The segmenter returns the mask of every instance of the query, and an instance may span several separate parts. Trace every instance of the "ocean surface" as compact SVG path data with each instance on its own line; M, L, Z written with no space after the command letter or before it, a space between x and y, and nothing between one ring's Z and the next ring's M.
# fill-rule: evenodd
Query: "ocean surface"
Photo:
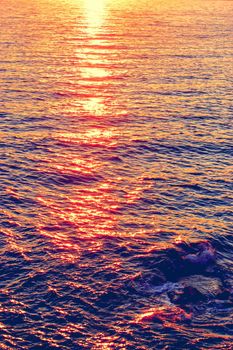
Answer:
M233 349L233 268L232 264L233 238L232 208L233 170L233 38L233 1L203 0L184 1L172 0L1 0L0 31L0 316L0 348L9 350L32 349L153 350L188 349ZM195 289L198 282L206 292ZM196 264L197 257L205 260Z

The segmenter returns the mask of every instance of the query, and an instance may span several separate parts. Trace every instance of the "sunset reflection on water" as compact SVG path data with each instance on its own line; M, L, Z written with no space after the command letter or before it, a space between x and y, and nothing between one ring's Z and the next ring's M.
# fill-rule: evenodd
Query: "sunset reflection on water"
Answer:
M84 119L81 126L74 125L66 131L60 131L53 135L55 142L64 145L65 154L60 154L45 163L46 168L40 170L51 174L55 172L57 176L66 177L70 183L70 189L69 193L52 196L48 193L40 194L37 199L41 206L45 207L48 215L45 219L43 213L40 219L43 223L38 226L40 233L51 238L52 242L61 248L74 252L74 256L67 253L64 258L78 259L79 244L75 239L97 237L101 235L115 235L118 220L115 214L120 207L120 199L116 194L116 185L108 180L102 180L101 173L107 171L108 166L104 156L105 150L116 147L119 138L117 127L112 126L107 117L115 112L111 110L111 101L115 101L111 88L114 72L114 65L107 47L112 45L106 29L103 29L106 14L105 1L83 1L83 15L81 29L81 35L85 41L85 48L73 46L73 51L69 54L78 60L76 75L71 78L67 74L67 81L63 78L59 88L59 95L72 97L72 108L69 109L69 105L63 105L60 112L75 117L83 114L87 118L88 124ZM96 148L97 156L87 157L80 154L79 147L86 147L89 151L92 147ZM69 154L69 146L77 147L75 153ZM99 159L99 151L103 156L103 160ZM88 185L84 189L83 184Z
M229 348L232 316L232 237L231 233L232 211L232 46L232 1L171 0L157 1L137 0L2 0L0 66L0 175L1 179L0 238L1 267L0 314L3 347L9 349L136 349L154 349ZM203 285L209 277L221 291L218 299L208 291L203 300L191 300L190 294L179 295L185 273L192 280L192 269L186 268L187 256L194 255L200 258L202 246L214 247L204 252L214 265L199 282Z

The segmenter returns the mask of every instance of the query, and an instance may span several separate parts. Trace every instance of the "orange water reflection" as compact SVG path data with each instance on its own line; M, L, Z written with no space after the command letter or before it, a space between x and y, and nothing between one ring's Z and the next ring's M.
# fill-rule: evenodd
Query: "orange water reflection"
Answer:
M117 130L113 128L110 128L106 129L102 127L101 128L97 127L90 127L90 128L86 130L82 130L79 132L75 133L71 132L61 133L56 134L55 137L58 141L71 144L75 144L91 146L99 146L112 147L116 145L117 145ZM79 158L76 162L81 163L85 160L82 160L82 162Z
M185 183L189 173L198 169L187 167L176 167L163 159L156 162L152 158L150 162L140 165L136 155L125 162L123 170L121 161L112 163L107 159L116 155L107 151L111 149L117 153L117 145L122 145L125 137L127 146L132 142L150 141L155 139L159 142L178 140L182 141L184 136L181 130L186 130L186 136L198 142L203 140L203 136L188 133L184 120L175 123L167 120L165 128L163 122L156 122L156 128L154 119L145 123L138 123L137 127L127 129L111 121L117 116L124 116L126 112L119 101L121 97L117 93L118 84L123 84L124 72L118 65L118 53L120 43L136 45L131 63L135 64L132 70L132 82L135 79L133 69L141 76L141 72L136 69L138 54L145 44L144 34L143 21L141 17L133 21L143 40L136 39L135 43L128 43L124 25L130 30L135 30L127 22L127 17L116 24L120 39L115 41L113 28L107 0L95 1L85 0L79 10L81 14L73 26L64 28L65 37L60 49L65 56L64 60L57 73L56 95L59 100L56 113L59 115L57 131L52 133L52 138L62 152L43 161L44 168L39 169L49 177L55 177L58 184L65 183L66 188L59 193L42 192L38 194L38 201L44 209L40 214L39 228L41 233L47 235L58 245L79 251L79 246L74 240L78 237L94 237L105 234L112 236L123 232L119 230L120 212L124 206L131 209L124 211L124 223L128 235L160 233L160 228L168 227L175 240L184 238L187 233L191 234L198 230L205 232L216 226L216 219L203 219L186 211L186 216L179 216L167 208L169 204L174 207L171 197L163 198L165 205L160 204L161 214L156 209L157 204L155 191L156 185L164 186L164 191L179 195L179 189L172 185L175 174L178 179ZM166 87L169 91L170 84L161 84L157 81L149 87L151 93L145 94L141 105L137 104L137 116L144 118L145 108L152 106L157 112L160 107L159 98L163 99L163 103L168 106L178 101L177 111L182 114L179 99L171 95L155 94ZM134 211L131 207L145 197L146 190L149 211L145 214L142 210ZM162 75L169 75L169 68L163 65L163 59L158 56L157 63ZM136 100L131 101L130 109L134 112L134 104L141 99L136 95ZM122 48L120 61L124 62L124 52ZM132 88L140 91L140 83ZM111 7L118 7L117 3L111 2ZM149 47L144 57L151 54ZM158 114L169 113L161 109ZM180 90L185 90L187 86L180 86ZM169 33L163 33L166 40ZM64 126L60 121L64 117ZM178 64L178 59L172 62ZM159 181L153 181L155 176ZM113 180L113 174L117 174ZM141 206L145 205L141 200Z
M95 237L99 235L115 235L117 220L115 214L119 207L119 200L114 193L114 187L109 179L101 175L107 170L108 165L98 154L100 147L102 153L106 149L112 148L117 146L119 134L116 127L110 126L106 117L112 113L111 104L114 100L111 88L113 72L111 55L106 49L111 43L104 24L106 15L106 0L96 1L84 0L82 4L82 18L79 18L79 27L70 36L72 41L64 44L63 50L70 53L66 58L66 67L63 76L58 79L57 92L62 101L59 106L59 113L66 117L71 115L75 118L83 117L82 124L75 121L67 124L63 130L53 133L53 139L64 151L52 158L43 160L43 167L38 170L62 183L65 181L66 188L58 194L50 191L38 194L37 200L42 209L39 213L38 229L40 233L50 238L52 242L64 250L70 251L62 258L71 259L79 256L80 251L78 239L85 239ZM98 242L93 241L89 248L98 248ZM89 155L92 148L97 148L97 155ZM84 147L83 151L78 151L76 147ZM100 117L101 125L97 122ZM86 156L85 149L89 150Z
M136 317L136 322L139 323L144 323L158 321L163 323L163 326L168 327L175 328L179 329L179 326L177 326L177 322L191 319L191 314L186 312L182 309L181 308L171 304L171 305L156 306L147 310L143 313Z

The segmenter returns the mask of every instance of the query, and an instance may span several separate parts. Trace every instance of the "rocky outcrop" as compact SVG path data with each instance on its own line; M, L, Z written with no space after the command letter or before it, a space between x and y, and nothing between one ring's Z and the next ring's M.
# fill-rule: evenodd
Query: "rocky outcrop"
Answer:
M157 295L166 296L173 303L182 307L202 302L208 302L215 299L219 300L221 299L231 302L232 298L233 290L226 286L228 284L224 281L223 274L216 262L216 256L215 251L210 242L204 241L197 241L192 243L180 242L171 247L158 251L153 251L152 255L147 255L144 257L136 257L136 259L141 259L143 266L147 268L147 272L141 272L131 279L130 286L134 292L146 295Z

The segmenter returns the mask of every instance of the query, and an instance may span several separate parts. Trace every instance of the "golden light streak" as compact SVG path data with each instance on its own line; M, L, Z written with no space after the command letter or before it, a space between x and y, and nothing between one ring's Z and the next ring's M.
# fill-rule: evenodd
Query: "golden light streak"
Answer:
M103 40L97 36L104 33L104 23L106 16L106 0L84 0L84 12L85 24L84 28L85 32L86 40L90 49L85 56L85 65L81 69L81 75L82 79L87 80L92 80L94 81L103 79L110 76L111 74L108 69L99 66L103 66L103 59L101 53L97 48L103 46ZM94 96L89 97L87 101L85 102L84 109L94 115L99 115L104 114L105 107L104 100L94 95ZM93 56L93 55L93 51L98 54Z
M87 32L91 35L93 35L102 27L104 20L106 0L85 0L84 5L85 11L85 15L87 22Z

